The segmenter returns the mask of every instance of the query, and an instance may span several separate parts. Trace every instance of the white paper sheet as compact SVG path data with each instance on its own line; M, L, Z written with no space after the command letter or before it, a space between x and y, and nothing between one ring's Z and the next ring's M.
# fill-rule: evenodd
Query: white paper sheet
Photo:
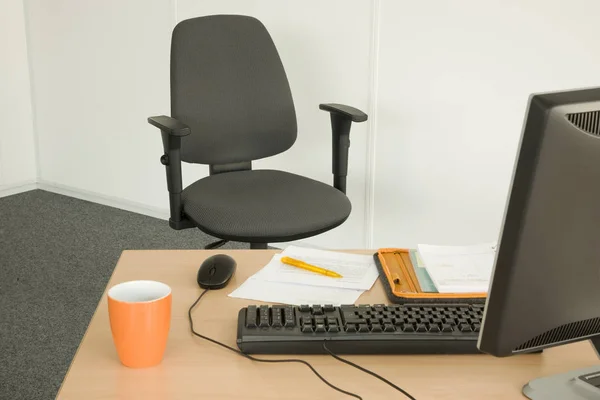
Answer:
M330 288L338 288L368 290L372 287L378 276L378 272L372 255L363 255L321 250L290 246L281 253L275 256L264 269L266 281L300 284L314 286L324 286ZM334 271L342 275L342 278L332 278L284 264L280 260L284 255L319 267Z
M488 292L495 257L496 243L484 243L470 246L437 246L418 244L418 250L428 272L439 293Z
M363 290L343 289L319 286L310 286L298 284L277 282L272 282L264 280L264 269L251 277L229 295L231 297L249 299L251 300L294 305L309 304L331 304L335 305L348 304L353 304L363 292Z

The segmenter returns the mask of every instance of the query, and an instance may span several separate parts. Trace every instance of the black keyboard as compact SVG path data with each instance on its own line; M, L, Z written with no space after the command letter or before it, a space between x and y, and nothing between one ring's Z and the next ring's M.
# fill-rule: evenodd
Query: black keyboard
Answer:
M251 306L241 309L238 316L237 344L240 350L249 354L319 354L326 353L323 347L324 341L332 352L340 354L471 354L482 353L476 348L483 312L484 304L404 305L378 305L343 305L339 307L330 305L303 305L298 307L281 305L269 306Z

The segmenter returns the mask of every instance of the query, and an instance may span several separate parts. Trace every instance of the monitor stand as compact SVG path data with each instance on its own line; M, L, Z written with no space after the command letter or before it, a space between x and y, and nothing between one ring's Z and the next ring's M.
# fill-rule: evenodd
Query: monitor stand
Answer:
M600 400L600 366L596 366L541 378L530 381L523 389L523 394L528 398L532 400L548 400L552 399L569 400ZM590 340L598 355L600 356L600 336L596 336Z

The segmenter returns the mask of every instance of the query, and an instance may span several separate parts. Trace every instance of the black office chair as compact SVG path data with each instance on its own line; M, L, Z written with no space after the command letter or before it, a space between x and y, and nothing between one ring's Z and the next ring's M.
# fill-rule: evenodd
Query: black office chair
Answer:
M333 135L333 161L334 187L299 175L276 170L252 170L252 161L284 152L294 144L297 134L296 116L289 84L275 45L263 24L255 18L235 15L215 15L184 20L174 28L171 45L171 116L148 117L148 122L161 130L164 152L161 162L166 168L170 205L169 225L176 230L195 227L220 239L206 248L215 248L230 240L250 243L251 249L267 248L268 243L292 241L323 233L342 224L351 213L351 203L345 194L350 130L351 123L367 121L367 115L358 109L340 104L320 104L320 109L330 112ZM208 164L210 175L182 189L181 162Z

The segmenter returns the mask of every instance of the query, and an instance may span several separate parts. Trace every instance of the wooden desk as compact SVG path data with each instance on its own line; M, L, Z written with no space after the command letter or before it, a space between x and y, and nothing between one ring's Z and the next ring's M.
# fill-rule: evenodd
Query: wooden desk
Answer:
M238 270L229 287L207 294L194 311L197 330L235 347L237 316L240 308L257 302L226 297L231 291L269 261L275 251L239 250L235 251L124 251L107 287L124 281L140 279L158 280L171 285L173 292L172 324L165 357L161 365L147 369L129 369L120 364L113 345L109 326L106 293L102 297L57 397L63 399L221 399L349 399L325 385L303 365L255 363L190 334L186 311L201 291L195 281L198 267L205 258L213 254L226 252L237 260ZM443 356L351 356L347 357L395 382L418 399L523 399L520 388L531 379L545 375L596 365L598 361L588 341L547 350L543 354L518 356L500 359L485 355ZM360 394L366 399L400 399L401 395L381 382L328 356L302 356L328 379L345 389ZM387 303L381 284L377 282L373 288L359 299L360 303Z

